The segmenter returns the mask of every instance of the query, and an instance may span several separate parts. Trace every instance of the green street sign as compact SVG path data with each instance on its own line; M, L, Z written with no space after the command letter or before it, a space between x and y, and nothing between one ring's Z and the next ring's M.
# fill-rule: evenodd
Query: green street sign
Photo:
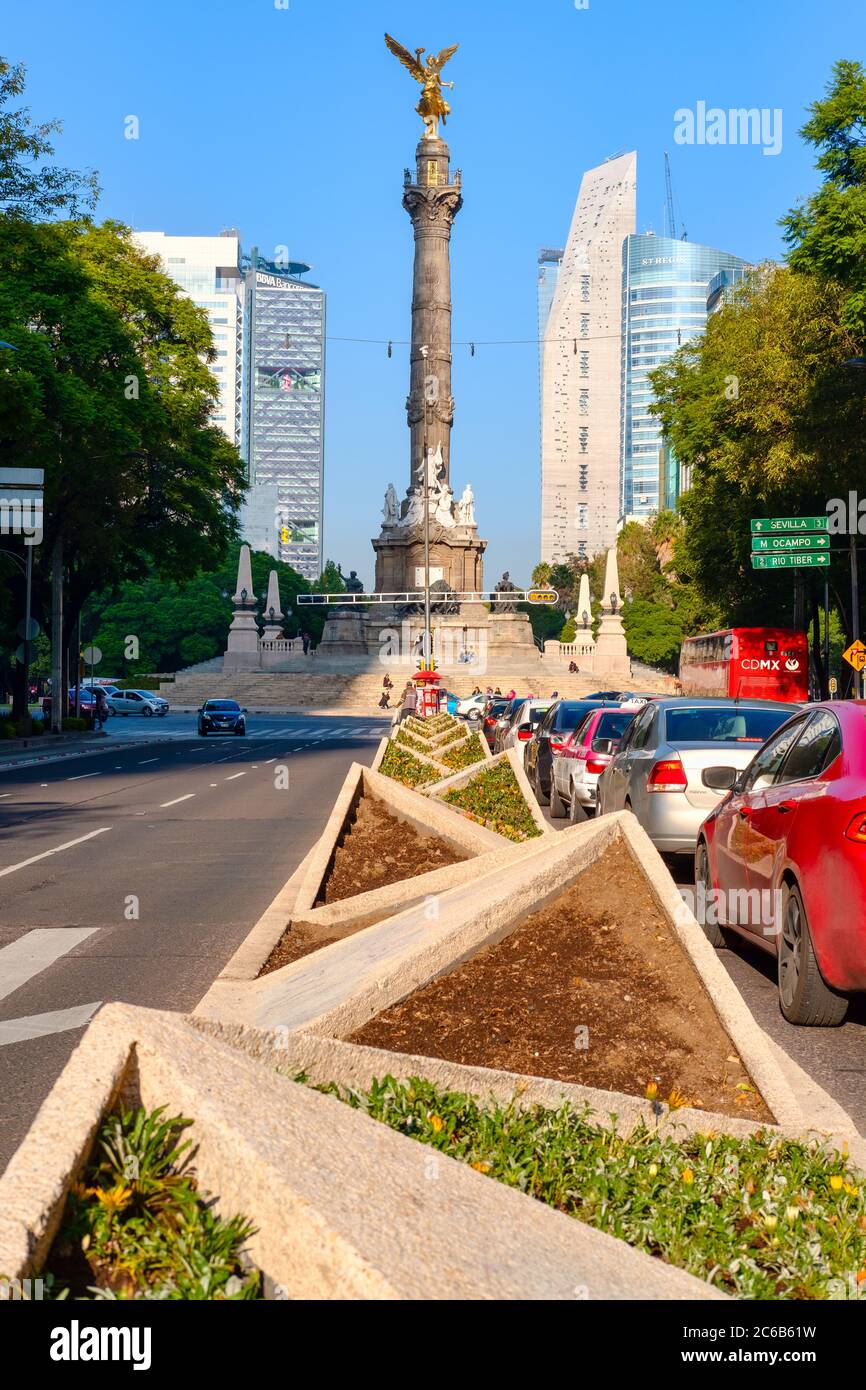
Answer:
M751 532L755 534L811 532L828 530L828 515L823 516L775 518L751 518Z
M752 535L752 551L756 553L795 552L829 550L831 537L826 533L812 533L808 534L776 534L768 536Z
M753 569L796 568L825 567L830 565L830 556L829 551L812 552L796 551L786 553L752 554L751 559Z

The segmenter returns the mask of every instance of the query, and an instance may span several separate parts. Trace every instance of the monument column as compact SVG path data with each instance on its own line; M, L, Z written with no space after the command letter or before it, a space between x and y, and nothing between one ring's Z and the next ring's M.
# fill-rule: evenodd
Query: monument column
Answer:
M461 180L459 170L451 180L449 147L441 137L426 135L419 140L416 150L416 175L413 183L410 170L405 171L403 205L412 220L415 241L410 366L410 388L407 404L407 419L410 429L410 491L424 487L423 453L426 423L427 448L436 461L438 482L450 483L450 436L454 413L452 390L450 242L452 224L462 205Z

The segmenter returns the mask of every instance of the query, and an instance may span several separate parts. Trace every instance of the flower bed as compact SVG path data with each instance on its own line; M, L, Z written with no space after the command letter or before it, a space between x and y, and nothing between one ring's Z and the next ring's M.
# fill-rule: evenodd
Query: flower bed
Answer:
M45 1278L47 1297L57 1299L117 1298L127 1300L248 1300L262 1298L260 1272L242 1266L242 1251L254 1228L241 1215L228 1219L214 1214L212 1202L199 1193L190 1165L192 1142L181 1137L193 1121L177 1116L163 1120L161 1108L148 1114L142 1109L107 1116L100 1129L95 1156L70 1194L60 1229L47 1260Z
M430 751L430 744L415 736L401 725L396 737L397 742L409 748L414 748L415 750L429 755Z
M443 798L446 803L456 806L466 815L511 840L520 842L542 834L533 818L510 765L504 761L480 773L464 786L450 789Z
M706 1132L675 1141L641 1125L626 1136L591 1123L582 1112L565 1103L556 1112L537 1107L521 1110L513 1104L481 1106L472 1097L440 1090L421 1078L402 1083L388 1076L361 1094L332 1085L319 1088L412 1138L700 1278L734 1296L750 1300L866 1298L866 1205L862 1175L851 1171L843 1155L763 1131L746 1139Z
M439 779L439 774L436 768L418 760L406 749L398 746L396 742L390 741L378 770L382 774L413 788L427 785Z
M463 739L466 735L466 731L465 727L461 725L457 725L453 729L446 731L444 735L437 738L437 748L445 747L459 740Z
M484 760L485 756L481 743L479 735L475 732L459 746L455 748L448 748L437 755L438 760L454 771L462 770Z

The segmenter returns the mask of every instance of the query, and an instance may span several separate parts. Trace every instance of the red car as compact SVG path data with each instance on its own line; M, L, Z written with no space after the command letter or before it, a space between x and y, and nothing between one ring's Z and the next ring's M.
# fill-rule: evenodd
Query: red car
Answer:
M866 701L832 701L801 709L769 738L743 773L724 767L707 768L703 774L706 785L730 791L700 826L695 863L697 914L712 945L725 946L724 925L776 956L781 1011L791 1023L818 1026L838 1025L845 1019L849 993L866 990Z

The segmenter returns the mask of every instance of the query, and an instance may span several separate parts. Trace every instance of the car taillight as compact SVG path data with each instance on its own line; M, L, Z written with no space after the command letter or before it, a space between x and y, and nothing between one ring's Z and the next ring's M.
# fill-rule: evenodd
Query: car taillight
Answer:
M600 774L605 768L610 760L609 756L598 757L597 755L588 759L586 767L587 772L595 774Z
M647 783L647 791L654 792L683 791L687 786L687 778L681 760L677 758L661 760L655 763L649 775Z
M866 844L866 811L860 811L853 818L845 830L845 835L848 839L861 844Z
M518 740L523 742L528 741L532 738L532 732L527 730L525 731L519 731L517 735Z

